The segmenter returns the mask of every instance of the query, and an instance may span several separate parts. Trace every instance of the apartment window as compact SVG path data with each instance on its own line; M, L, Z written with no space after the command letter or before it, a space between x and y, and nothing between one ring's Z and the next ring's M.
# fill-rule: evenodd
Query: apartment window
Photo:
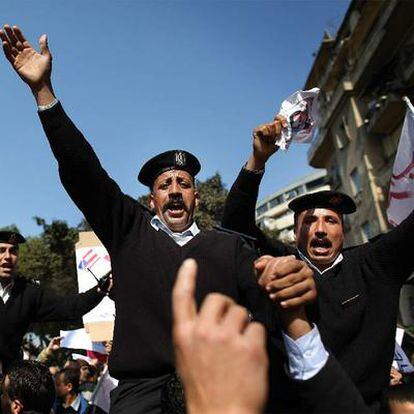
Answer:
M335 135L336 145L340 150L341 150L347 146L350 140L350 133L348 121L346 116L343 116L341 122L337 131Z
M353 195L357 195L361 190L361 180L360 175L357 168L354 168L351 173L351 184Z
M269 201L269 208L272 208L283 203L284 202L283 198L284 197L280 195L276 197Z
M285 197L286 201L288 201L294 198L298 195L298 193L297 189L292 189L294 190L291 190L285 193Z
M328 182L331 186L333 190L334 189L339 188L342 184L342 182L339 169L337 165L336 164L332 164L329 169L328 176Z
M368 221L367 221L363 223L361 227L361 234L363 242L368 242L371 237L371 230L370 225Z
M263 214L268 210L267 205L268 204L263 204L263 205L257 208L257 216L261 216Z

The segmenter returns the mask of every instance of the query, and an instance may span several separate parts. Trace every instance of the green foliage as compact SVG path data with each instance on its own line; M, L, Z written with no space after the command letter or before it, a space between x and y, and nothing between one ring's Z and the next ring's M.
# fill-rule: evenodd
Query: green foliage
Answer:
M194 217L199 227L205 229L210 229L212 226L220 224L224 208L224 203L228 192L223 184L220 174L217 172L216 174L204 181L197 180L196 184L197 190L200 195L200 202L198 208L196 209ZM149 194L138 197L137 201L148 207L149 203L150 195Z
M225 200L228 192L223 184L220 174L217 171L217 173L203 182L197 180L197 189L200 195L200 200L198 208L195 213L195 219L200 228L208 229L212 228L212 226L220 224L224 209Z
M5 226L1 228L0 227L0 231L11 231L15 232L20 233L20 232L18 228L15 224L10 224L12 225Z

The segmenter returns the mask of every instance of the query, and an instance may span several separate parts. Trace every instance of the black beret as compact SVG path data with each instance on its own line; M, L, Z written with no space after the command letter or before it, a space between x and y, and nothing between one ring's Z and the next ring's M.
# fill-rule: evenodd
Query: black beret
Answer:
M181 150L170 150L157 155L146 162L139 172L138 179L141 183L151 188L155 180L159 175L166 171L173 170L183 170L188 172L194 178L201 168L200 163L196 157L187 151Z
M321 191L308 194L298 197L291 201L287 206L296 213L299 213L305 210L317 208L324 208L336 211L341 214L349 214L355 212L357 208L351 197L343 193L329 190L330 191Z
M18 244L25 243L26 239L20 234L16 232L12 231L0 231L0 242L2 243L15 244L13 245Z

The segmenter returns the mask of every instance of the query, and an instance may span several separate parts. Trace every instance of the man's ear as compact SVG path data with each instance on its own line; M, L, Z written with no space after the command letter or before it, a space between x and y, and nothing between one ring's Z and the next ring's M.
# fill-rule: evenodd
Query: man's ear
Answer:
M198 207L200 200L200 196L198 192L199 191L194 191L195 202L195 206Z
M149 206L151 210L154 210L155 208L154 201L154 197L152 193L150 195Z
M19 414L23 413L24 408L23 405L20 400L16 399L11 401L10 409L12 414Z

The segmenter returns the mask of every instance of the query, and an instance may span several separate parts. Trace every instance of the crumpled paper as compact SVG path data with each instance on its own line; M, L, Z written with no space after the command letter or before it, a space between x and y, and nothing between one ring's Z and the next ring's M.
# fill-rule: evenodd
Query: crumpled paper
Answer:
M285 117L288 122L287 128L282 129L281 135L275 143L277 145L283 150L288 150L289 147L292 141L303 143L308 143L312 140L319 123L319 114L317 102L317 99L319 95L320 89L315 87L309 90L295 92L282 102L279 114Z

